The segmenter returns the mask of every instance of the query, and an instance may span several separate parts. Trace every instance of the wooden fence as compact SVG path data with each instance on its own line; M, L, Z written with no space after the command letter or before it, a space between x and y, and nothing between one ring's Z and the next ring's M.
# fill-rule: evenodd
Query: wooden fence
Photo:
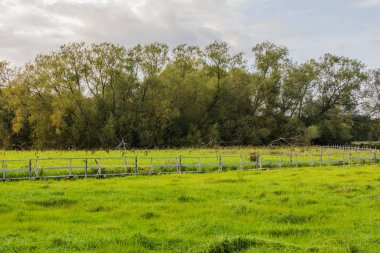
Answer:
M18 180L26 179L29 180L55 178L78 178L97 177L99 178L113 176L138 175L166 174L171 173L200 173L233 170L256 170L279 169L303 167L344 166L350 166L368 164L376 164L380 162L378 158L376 150L361 150L357 151L345 150L334 153L323 153L315 154L303 153L299 154L295 153L282 154L268 153L255 153L252 157L248 154L235 155L201 156L196 157L190 156L153 157L143 156L108 157L106 158L39 158L16 160L0 160L1 181Z

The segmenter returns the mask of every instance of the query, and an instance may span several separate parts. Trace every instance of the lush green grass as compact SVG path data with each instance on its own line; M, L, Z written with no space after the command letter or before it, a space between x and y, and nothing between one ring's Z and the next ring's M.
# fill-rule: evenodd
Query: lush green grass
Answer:
M225 148L216 148L172 149L133 150L55 150L28 150L24 151L10 150L0 150L0 160L20 159L41 158L100 158L121 157L126 156L131 157L135 156L144 157L154 157L177 156L181 155L184 156L207 156L230 155L237 156L241 155L246 158L250 153L271 154L291 154L289 153L304 155L312 155L310 154L319 155L320 153L327 154L347 154L348 150L342 150L312 147L276 147L272 148L264 147L229 147ZM359 152L352 151L354 154ZM363 153L369 153L367 152L360 152Z
M149 176L133 176L121 178L98 179L4 182L0 183L0 252L191 252L380 252L380 167L376 165L356 167L333 167L241 172L237 171L203 174L184 174Z

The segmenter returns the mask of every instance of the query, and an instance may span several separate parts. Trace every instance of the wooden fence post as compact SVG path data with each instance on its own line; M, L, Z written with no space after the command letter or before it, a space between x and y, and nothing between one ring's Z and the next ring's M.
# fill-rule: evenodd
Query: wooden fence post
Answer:
M85 178L87 178L88 170L88 158L85 158Z
M320 154L320 167L322 167L323 158L323 154L321 152Z
M182 157L180 154L179 159L179 173L182 173Z
M260 169L259 168L259 162L260 156L257 152L256 155L256 170Z
M377 163L377 151L375 148L374 157L374 162Z
M243 161L241 153L240 156L240 169L243 170Z
M139 157L135 156L135 175L137 175L138 171L138 158Z
M219 171L222 171L223 170L222 163L222 158L220 154L219 157Z
M69 173L69 176L72 176L72 158L70 158L69 163L69 168L70 166L69 171L70 169Z
M99 168L98 173L100 176L102 173L102 160L100 157L99 161L99 165L98 163Z
M365 158L361 159L359 160L361 160L363 165L365 164ZM361 158L362 158L362 157L361 156Z
M36 176L38 179L39 175L38 163L38 159L35 159L35 164Z
M290 153L289 167L292 168L292 153Z
M330 167L331 165L331 158L330 154L326 155L328 156L328 163Z
M296 154L296 165L297 169L299 165L298 157L298 154Z
M154 168L153 159L152 156L150 160L151 160L151 168L150 173L153 173L154 172Z
M124 161L124 173L127 174L127 162L125 157L123 163Z
M259 169L262 169L262 164L261 157L260 155L257 159L257 160L259 164L259 168L257 168L257 169L261 168Z
M2 162L2 174L4 181L6 178L6 164L4 160Z
M350 166L352 166L351 154L350 150L348 153L349 165Z
M32 174L32 161L33 160L29 159L29 166L28 164L29 168L29 180L31 180Z
M344 153L342 156L342 166L344 166L346 161L346 157Z
M310 155L311 156L310 167L314 167L314 163L315 153L314 156L312 152Z

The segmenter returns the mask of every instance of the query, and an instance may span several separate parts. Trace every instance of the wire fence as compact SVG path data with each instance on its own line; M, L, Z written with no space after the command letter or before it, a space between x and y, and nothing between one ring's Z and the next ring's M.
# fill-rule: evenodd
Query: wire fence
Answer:
M358 145L334 145L316 146L313 147L317 147L327 149L343 150L360 151L368 151L377 150L377 148L376 146L360 144L356 144Z
M378 158L377 150L361 149L354 150L350 149L343 149L332 152L308 153L255 153L235 155L199 156L159 156L161 157L137 156L109 157L105 158L38 158L14 160L0 160L1 181L18 180L30 180L54 178L80 178L95 177L100 178L114 176L166 174L175 173L201 173L234 170L259 170L332 166L351 166L369 164L376 164L380 162ZM331 147L327 150L331 151Z

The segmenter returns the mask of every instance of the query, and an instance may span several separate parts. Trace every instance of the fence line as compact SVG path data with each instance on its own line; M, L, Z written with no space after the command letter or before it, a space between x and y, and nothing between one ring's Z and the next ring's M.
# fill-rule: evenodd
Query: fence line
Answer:
M305 167L342 166L350 166L368 164L376 164L380 162L378 158L376 150L348 150L347 152L335 153L308 153L310 154L290 153L277 154L269 153L255 153L247 155L188 156L169 156L157 157L135 156L88 158L39 158L12 160L0 160L1 168L1 176L0 181L19 180L25 179L29 180L53 178L77 178L118 176L133 175L171 174L176 173L200 173L233 170L252 170L287 169Z
M378 149L375 147L377 146L373 147L369 145L325 145L323 146L315 146L317 147L327 149L345 150L360 151L370 151Z

